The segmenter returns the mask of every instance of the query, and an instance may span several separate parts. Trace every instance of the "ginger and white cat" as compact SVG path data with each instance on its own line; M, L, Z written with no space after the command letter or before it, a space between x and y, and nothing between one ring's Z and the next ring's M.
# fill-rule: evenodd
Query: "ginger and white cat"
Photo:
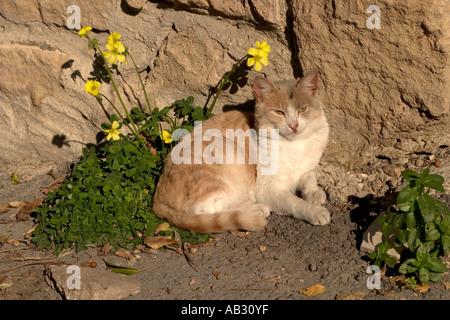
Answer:
M248 132L255 128L258 135L257 142L264 142L269 153L278 161L276 173L262 174L263 170L272 164L261 161L260 156L256 162L250 161L252 140L249 134L241 143L233 138L224 140L222 151L227 150L226 145L234 144L234 162L230 163L224 154L222 163L207 161L197 164L193 161L175 164L172 158L173 151L167 156L164 168L155 192L153 207L155 213L177 227L202 233L219 232L238 229L249 230L259 230L265 227L270 212L305 220L314 225L323 225L330 222L330 214L322 205L326 199L326 193L318 187L314 171L319 162L327 142L329 129L317 92L318 84L318 74L315 70L304 76L301 80L287 81L272 83L263 78L255 78L253 86L255 101L255 112L230 111L217 115L202 123L201 133L213 131L226 137L228 130L241 130ZM203 138L200 146L201 152L207 152L214 140L210 138ZM180 143L187 142L195 152L194 129L188 137L184 137ZM236 159L240 149L245 156L245 164ZM211 153L211 158L218 159L217 149ZM272 132L266 135L262 138L261 132ZM194 159L193 153L188 159Z

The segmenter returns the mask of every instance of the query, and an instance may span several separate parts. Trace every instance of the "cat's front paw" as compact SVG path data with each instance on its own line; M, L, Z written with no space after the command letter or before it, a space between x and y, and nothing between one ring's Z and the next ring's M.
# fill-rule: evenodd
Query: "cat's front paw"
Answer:
M269 216L271 211L270 212L270 207L264 204L255 204L253 208L253 211L259 214L264 217L268 217Z
M313 191L308 193L303 196L304 200L315 205L319 206L325 203L327 197L325 192L321 189L317 189Z
M325 225L329 223L331 219L331 217L329 211L325 208L321 206L317 206L313 212L312 213L309 219L309 222L314 225Z

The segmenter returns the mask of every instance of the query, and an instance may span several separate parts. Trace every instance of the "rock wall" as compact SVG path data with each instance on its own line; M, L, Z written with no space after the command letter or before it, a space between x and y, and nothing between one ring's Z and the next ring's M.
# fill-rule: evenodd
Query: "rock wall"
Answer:
M67 8L74 4L80 8L81 26L93 26L93 33L104 47L108 33L118 31L134 56L154 106L163 107L178 99L193 95L198 105L203 105L209 92L217 83L223 73L257 41L265 40L271 45L270 64L262 70L267 77L274 80L298 77L315 67L321 72L320 95L326 106L326 111L331 127L330 142L322 162L350 170L360 168L378 158L404 163L412 153L435 154L440 147L450 146L449 113L450 89L450 2L434 0L426 2L414 0L403 3L386 0L369 1L357 0L342 1L328 0L245 0L241 1L195 0L148 1L142 0L77 1L73 0L22 0L0 2L0 124L2 135L0 142L0 174L3 179L14 171L27 172L27 166L35 170L24 175L32 176L41 163L76 160L85 144L97 142L96 136L111 107L101 105L84 91L84 81L100 76L84 39L79 39L76 31L68 28L74 13ZM130 63L119 67L121 75L116 77L129 106L144 105L143 96L133 67ZM251 70L246 81L226 92L218 102L218 113L223 106L240 104L252 98L250 83L257 74ZM367 8L374 4L379 7L379 19ZM101 90L107 96L114 97L110 86L104 85Z

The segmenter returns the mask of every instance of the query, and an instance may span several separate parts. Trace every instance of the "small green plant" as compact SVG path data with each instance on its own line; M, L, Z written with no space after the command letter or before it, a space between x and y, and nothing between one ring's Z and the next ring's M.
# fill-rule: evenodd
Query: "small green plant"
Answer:
M418 285L417 280L415 276L411 276L406 279L406 286L409 288L414 290L417 286Z
M153 197L158 179L162 171L164 160L177 141L172 141L172 132L178 129L192 130L195 121L204 121L212 116L214 106L225 85L231 83L230 76L247 59L247 67L255 66L255 70L261 70L261 64L267 65L270 48L265 41L256 43L257 47L249 49L247 54L236 62L229 72L225 73L220 81L212 103L203 107L195 106L193 97L176 101L172 105L162 108L151 108L145 86L129 49L121 41L121 35L116 32L109 35L106 46L108 51L101 51L97 39L89 37L90 27L85 27L79 31L80 38L88 38L88 49L101 57L112 86L122 108L117 108L109 98L100 92L101 83L93 79L85 82L85 91L95 97L101 104L105 101L111 105L116 113L110 116L110 123L103 123L102 128L106 134L106 141L95 147L84 148L78 163L73 166L70 176L56 189L48 193L42 205L36 209L38 225L34 231L32 241L42 248L51 249L57 254L68 248L74 248L78 251L91 246L101 246L108 243L116 249L123 248L132 249L139 245L150 243L156 248L161 246L153 242L160 237L167 243L200 243L209 240L209 235L204 235L170 226L151 211ZM123 100L117 87L110 64L126 63L130 58L142 87L147 105L146 110L136 107L128 109ZM124 125L128 130L128 134L121 133ZM167 227L161 228L164 223Z
M403 178L410 183L397 194L395 213L388 209L385 216L378 221L382 224L382 242L377 246L375 251L367 255L379 267L385 265L391 268L398 267L397 271L402 274L409 275L409 283L414 284L412 277L416 278L423 283L441 281L442 273L448 271L446 265L438 258L449 253L450 245L450 211L446 205L429 194L431 189L441 192L445 191L443 186L444 178L436 174L430 174L428 167L419 173L411 170L406 170L401 173ZM406 248L402 251L400 261L386 253L391 248L397 248L402 246Z

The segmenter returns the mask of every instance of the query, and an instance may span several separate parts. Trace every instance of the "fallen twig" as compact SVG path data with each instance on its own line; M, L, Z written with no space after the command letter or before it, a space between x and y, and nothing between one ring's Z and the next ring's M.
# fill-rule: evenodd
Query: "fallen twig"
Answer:
M15 258L11 258L10 260L15 261L25 261L29 260L32 261L36 261L48 259L48 257L19 257Z
M202 274L206 275L207 273L203 271L194 263L190 257L187 252L189 251L190 245L188 242L184 243L182 248L183 248L182 252L186 260L191 267L196 271Z
M43 192L46 194L53 189L54 189L54 187L61 183L68 177L69 173L65 174L58 178L55 178L52 169L48 174L52 176L55 180L46 186L42 186L42 188L44 188Z
M0 274L2 274L10 272L24 267L36 265L54 264L58 262L56 261L47 261L45 262L40 262L28 263L24 265L19 266L12 268L11 268L7 270L0 271Z
M260 290L265 291L270 291L277 290L280 288L278 287L274 287L272 288L233 288L225 290L227 291L247 291L245 290L258 291Z
M29 248L25 247L23 248L16 248L5 250L0 251L0 254L5 253L9 253L13 251L25 250Z

